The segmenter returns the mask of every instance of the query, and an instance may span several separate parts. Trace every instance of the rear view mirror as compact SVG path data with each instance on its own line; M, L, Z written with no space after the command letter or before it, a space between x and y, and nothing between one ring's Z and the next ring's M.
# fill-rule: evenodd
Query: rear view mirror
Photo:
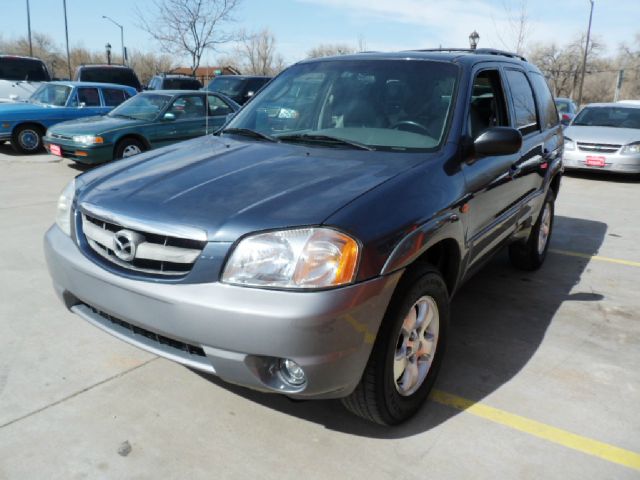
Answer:
M480 134L474 141L474 149L476 154L484 156L503 155L508 155L517 153L521 149L522 143L522 134L517 130L510 127L493 127Z
M175 114L168 112L166 113L165 113L163 117L163 121L174 121L176 118Z

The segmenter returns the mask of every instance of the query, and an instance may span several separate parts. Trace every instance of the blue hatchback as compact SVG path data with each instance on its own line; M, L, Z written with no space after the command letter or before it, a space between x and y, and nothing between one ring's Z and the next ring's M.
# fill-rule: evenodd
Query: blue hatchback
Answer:
M83 117L104 115L124 101L137 93L135 89L127 86L103 83L77 82L69 82L60 81L44 83L33 93L28 102L0 104L0 142L9 140L16 151L27 154L34 153L42 149L42 139L48 127L60 122Z

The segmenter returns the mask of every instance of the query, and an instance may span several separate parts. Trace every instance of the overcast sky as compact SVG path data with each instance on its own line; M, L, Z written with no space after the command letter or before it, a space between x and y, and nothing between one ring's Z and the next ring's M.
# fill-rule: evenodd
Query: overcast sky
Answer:
M517 13L521 0L243 0L234 28L257 30L267 27L275 34L279 49L288 63L301 59L309 49L320 43L346 43L355 45L361 37L369 50L393 50L445 46L468 47L468 34L475 29L480 33L480 47L511 48L514 39L509 30L505 5ZM116 51L120 48L119 29L100 17L107 14L125 27L125 45L140 50L153 50L158 48L136 24L134 5L138 5L142 11L149 11L153 4L151 0L67 0L70 44L102 51L108 41ZM542 41L554 41L563 45L587 29L590 0L527 0L531 29L527 45ZM640 0L596 0L592 32L613 53L621 42L632 43L636 33L640 33ZM64 20L61 0L30 0L32 31L49 33L64 49ZM26 0L0 0L0 35L6 40L27 33ZM214 63L219 54L210 53L202 63Z

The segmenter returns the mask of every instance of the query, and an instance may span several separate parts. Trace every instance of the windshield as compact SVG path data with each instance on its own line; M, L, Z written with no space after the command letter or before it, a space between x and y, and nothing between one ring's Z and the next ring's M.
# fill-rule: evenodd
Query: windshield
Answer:
M311 140L318 141L322 137L344 140L379 150L435 150L445 137L458 71L454 64L434 61L378 60L328 60L295 65L273 80L229 124L229 128L250 129L283 141ZM341 145L334 142L327 142L327 146Z
M43 62L39 60L13 57L0 57L0 79L17 81L21 80L36 81L50 81L49 75Z
M595 126L621 128L633 128L640 129L640 108L625 108L617 107L586 107L577 115L572 124L575 126Z
M559 113L572 113L571 105L570 102L562 100L557 100L555 101L557 109Z
M61 107L66 105L68 97L72 90L70 86L55 84L43 84L31 96L29 101L33 103L49 105Z
M166 107L173 97L169 95L143 93L145 94L139 94L129 99L113 110L108 115L114 117L122 117L148 121L154 120Z
M227 77L216 77L208 84L207 90L215 92L221 93L228 96L235 96L240 94L244 84L246 80L241 78Z
M140 88L140 84L134 72L128 68L114 67L84 67L81 71L79 80L89 82L99 82L130 86L139 90Z

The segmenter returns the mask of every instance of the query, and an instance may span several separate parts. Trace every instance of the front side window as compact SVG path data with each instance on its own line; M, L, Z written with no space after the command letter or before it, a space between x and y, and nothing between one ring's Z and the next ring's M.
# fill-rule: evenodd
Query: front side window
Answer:
M506 77L510 88L512 100L515 112L516 126L524 135L536 130L538 123L537 118L535 102L531 86L523 71L507 69L506 72Z
M87 107L93 107L101 105L99 93L97 88L78 88L77 92L78 106L83 104Z
M169 110L169 112L175 115L177 120L184 119L191 119L205 116L205 110L204 97L201 95L190 95L188 96L182 96L176 99Z
M277 77L264 87L260 94L233 119L228 128L250 129L279 139L286 142L309 141L311 137L332 138L361 144L369 148L381 150L436 150L445 137L458 75L458 67L452 63L420 60L326 60L295 65Z
M172 99L172 95L167 95L152 93L145 93L136 95L123 103L110 112L108 115L114 117L128 118L132 119L150 121L154 120L167 106Z
M497 70L484 70L477 74L473 82L469 112L469 119L470 131L472 138L476 138L489 128L497 126L508 126L509 122L506 110L506 104L499 73Z
M32 95L29 102L61 107L66 105L67 100L73 88L65 85L51 84L46 84L40 86Z

